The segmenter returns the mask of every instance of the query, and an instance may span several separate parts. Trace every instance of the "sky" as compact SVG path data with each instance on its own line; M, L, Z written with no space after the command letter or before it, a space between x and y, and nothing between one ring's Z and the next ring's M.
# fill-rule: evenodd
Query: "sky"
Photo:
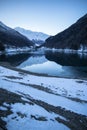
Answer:
M62 31L67 28L74 23L81 17L85 15L87 12L87 0L0 0L0 21L1 21L5 24L12 28L19 27L26 28L24 29L35 31L42 32L46 33L50 35L54 35Z

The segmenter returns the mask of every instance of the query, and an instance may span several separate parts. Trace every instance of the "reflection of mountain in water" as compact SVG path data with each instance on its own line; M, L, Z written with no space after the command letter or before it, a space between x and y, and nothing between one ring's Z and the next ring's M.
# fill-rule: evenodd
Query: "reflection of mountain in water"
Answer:
M44 55L31 55L28 59L18 66L19 68L23 68L27 66L38 65L36 64L41 64L47 61L47 60Z
M0 61L4 62L8 62L9 63L13 66L17 66L18 68L22 68L22 69L37 73L47 74L50 75L54 76L69 77L87 77L87 56L85 55L70 54L60 53L54 52L56 53L49 51L51 52L46 52L46 54L44 55L40 55L24 53L20 54L12 55L4 55L0 56Z
M20 64L28 59L31 55L30 54L22 53L24 54L20 54L10 55L0 55L0 62L7 62L11 64L12 66L16 66L20 65Z
M72 54L62 53L54 52L48 51L50 52L46 52L45 56L48 60L53 61L63 66L87 66L87 55L77 54Z

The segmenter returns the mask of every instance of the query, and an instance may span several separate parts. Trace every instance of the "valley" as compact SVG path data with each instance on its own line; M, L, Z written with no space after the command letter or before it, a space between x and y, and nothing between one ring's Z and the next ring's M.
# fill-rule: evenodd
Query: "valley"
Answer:
M5 23L0 22L0 130L17 130L15 129L24 130L49 130L47 129L54 130L87 130L87 13L75 23L68 28L54 36L51 36L41 32L36 32L24 29L20 27L13 29L4 24Z

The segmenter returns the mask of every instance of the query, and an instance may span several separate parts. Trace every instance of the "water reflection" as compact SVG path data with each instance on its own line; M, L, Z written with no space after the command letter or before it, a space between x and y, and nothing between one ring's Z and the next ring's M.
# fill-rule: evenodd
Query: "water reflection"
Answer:
M45 56L49 61L53 61L62 66L63 73L62 74L62 70L60 74L56 73L60 76L71 77L87 77L87 54L79 54L73 53L75 54L68 53L70 54L66 53L62 53L58 52L47 51L45 55Z
M45 56L48 60L56 62L56 63L61 65L64 66L87 66L87 55L83 54L78 54L74 53L76 54L73 54L69 53L71 54L65 53L61 53L55 52L47 51L45 55Z
M21 68L22 68L35 65L36 67L37 64L41 64L40 65L47 61L48 61L45 57L44 55L33 55L33 54L29 57L28 58L28 59L23 62L18 66Z
M44 54L46 55L40 55L25 53L13 55L4 55L0 56L0 61L7 62L9 62L11 65L16 66L19 68L27 70L32 72L48 74L49 75L65 77L87 77L87 55L70 54L61 53L48 51Z
M7 62L11 64L13 66L18 66L19 65L28 59L31 55L27 53L23 53L21 54L17 54L11 55L7 55L3 54L5 55L0 55L0 62Z

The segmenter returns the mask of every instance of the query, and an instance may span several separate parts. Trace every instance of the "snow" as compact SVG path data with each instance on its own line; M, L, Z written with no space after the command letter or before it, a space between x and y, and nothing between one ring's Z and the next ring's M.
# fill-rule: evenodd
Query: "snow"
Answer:
M58 129L68 130L68 128L62 124L59 123L55 121L54 120L55 117L58 117L58 115L55 115L57 114L47 112L46 110L36 105L32 106L30 106L27 104L24 105L20 103L14 103L16 104L12 104L11 107L13 114L10 115L6 118L3 119L8 122L7 127L10 130L14 130L18 128L19 130L23 130L26 129L26 130L30 128L32 130L38 130L38 128L42 130L48 130L48 128L52 129L52 130L57 128ZM35 116L36 117L42 117L46 116L47 121L40 121L39 123L39 121L32 118L32 121L31 119L31 115ZM19 114L16 113L21 113L21 115L24 115L24 118L20 118L22 117L17 115ZM62 118L61 115L60 117ZM9 123L8 121L9 119ZM12 120L13 119L15 120ZM15 126L17 127L14 127Z
M32 94L34 99L41 100L55 106L61 106L66 109L79 113L84 115L87 114L86 107L87 109L87 104L84 104L84 105L78 102L73 101L66 98L64 98L67 97L69 97L68 95L72 95L70 97L74 98L80 98L78 99L87 101L87 81L85 81L85 83L78 83L76 79L72 79L56 78L52 78L47 77L47 78L39 76L27 75L21 78L24 78L22 79L12 79L4 78L7 79L12 82L10 82L1 80L0 84L1 83L3 87L3 88L13 92L17 92L18 91L22 92L26 94L29 94L32 98ZM18 84L21 83L22 82L26 84L34 84L39 85L43 84L44 87L49 88L55 92L56 90L56 94L58 94L62 95L62 97L57 95L49 94L40 90L35 89L31 87L28 87L25 85ZM5 72L3 72L4 77L6 75L11 76L13 75L19 77L19 74L18 76L17 72L11 70L10 72L9 69L1 69ZM49 97L49 95L51 97L51 101ZM13 84L12 81L15 81ZM63 96L65 94L66 97ZM82 81L84 82L84 80ZM19 83L17 83L18 81ZM80 108L82 109L79 109Z
M1 26L6 30L10 30L10 28L8 27L0 21L0 26Z
M87 53L87 46L83 44L81 44L79 49L78 52L83 52Z
M78 50L71 49L67 48L63 49L49 48L45 47L40 48L39 50L47 51L58 52L71 53L73 54L74 53L80 54L83 53L81 54L85 53L83 54L87 53L87 46L83 47L85 48L83 49L82 45Z
M8 105L5 101L3 104L5 107L9 107L9 103Z
M17 75L19 74L15 71L9 71L9 69L3 70L4 69L0 69L1 70L0 73L1 76L3 72L3 75L13 76L12 75L23 78L24 79L20 79L21 80L19 81L19 79L15 79L11 79L11 81L15 81L21 82L28 84L28 83L33 84L39 85L43 84L43 86L49 88L55 92L56 93L63 95L65 94L67 96L71 95L71 97L78 98L80 98L82 100L87 100L87 93L86 95L87 91L87 81L85 80L72 79L62 78L56 78L46 77L45 79L45 77L29 75L27 76ZM79 83L76 81L81 81L84 83ZM1 66L0 68L2 68Z
M59 78L53 77L35 76L37 75L23 74L23 75L18 72L17 71L8 69L0 66L0 88L2 88L11 92L13 92L22 96L22 98L21 99L25 101L30 101L22 94L29 96L30 99L32 99L45 102L46 103L56 107L58 106L65 109L73 112L79 114L87 116L87 85L87 80L77 79ZM66 118L52 112L49 112L47 111L42 107L36 104L30 105L28 103L24 104L20 103L15 103L10 105L12 113L13 114L6 116L8 117L2 117L3 120L7 122L7 127L9 130L13 130L17 129L17 128L21 130L25 129L27 130L28 128L31 130L38 130L38 128L42 130L46 130L51 129L51 130L56 129L68 130L68 127L67 127L61 123L59 123L54 119L57 117L61 118L59 119L67 120ZM41 121L35 120L33 117L31 120L31 115L33 115L37 118L40 117L44 117L48 120L46 121ZM10 107L9 106L6 102L0 107L2 109L0 110L5 110L6 106ZM79 102L69 99L71 98L76 98L82 101L82 100L86 101L86 102ZM39 88L46 88L50 89L52 93L50 93L47 91L42 91L44 90ZM32 85L34 85L38 86L38 89L33 87ZM18 79L16 78L11 78L11 76L18 77ZM23 118L21 117L22 116L17 114L20 113L23 115Z
M34 40L32 39L37 40L41 40L45 41L49 36L50 35L40 32L36 32L28 30L18 27L16 27L15 30L24 35L31 40Z
M48 112L42 108L37 105L31 105L31 106L28 104L22 105L24 104L18 103L14 103L16 104L11 105L12 109L13 112L18 113L16 112L21 112L23 114L27 114L25 115L30 116L30 114L35 115L42 116L47 115L45 116L52 118L57 116L54 114L52 114Z
M29 51L33 48L31 47L24 47L20 48L10 47L5 49L5 53L9 54L13 54L22 53Z
M34 120L32 120L28 118L23 118L17 117L16 119L12 120L12 117L16 116L14 114L8 117L9 123L8 121L7 128L10 130L16 130L14 129L25 130L23 129L28 130L28 129L33 130L38 130L38 128L41 130L46 130L50 129L51 130L60 129L65 130L69 130L69 128L64 125L59 123L55 121L56 122L52 121L47 122L43 122L39 121L41 122Z
M7 108L2 106L0 106L0 110L7 110Z

